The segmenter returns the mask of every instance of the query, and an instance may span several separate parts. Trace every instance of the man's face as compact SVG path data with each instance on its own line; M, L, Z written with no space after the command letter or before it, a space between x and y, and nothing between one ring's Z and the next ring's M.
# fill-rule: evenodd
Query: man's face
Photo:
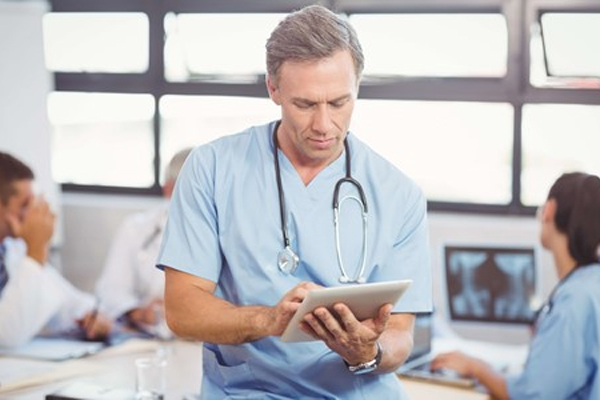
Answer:
M294 165L311 166L315 167L328 165L340 155L343 149L343 142L349 127L358 91L358 79L355 73L353 62L349 51L339 51L331 57L314 62L286 62L282 65L276 82L269 78L267 84L271 97L275 103L281 106L282 120L278 136L280 146Z
M9 197L6 204L0 203L0 240L8 236L13 236L14 234L11 229L6 216L12 215L21 222L24 220L26 212L34 197L32 185L32 181L27 179L13 182L13 188L15 192Z

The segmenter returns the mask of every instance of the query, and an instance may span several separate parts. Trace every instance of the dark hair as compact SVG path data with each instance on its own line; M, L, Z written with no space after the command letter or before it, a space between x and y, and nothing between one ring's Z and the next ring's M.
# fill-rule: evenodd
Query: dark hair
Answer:
M34 180L34 175L31 169L25 164L9 154L8 153L0 152L0 202L5 205L7 204L8 200L15 192L13 184L15 181L24 180Z
M567 235L569 252L576 261L578 267L599 261L600 241L600 180L599 176L578 172L564 173L553 185L549 192L548 199L555 199L557 206L555 217L555 223L558 230Z
M357 79L360 79L364 65L364 57L361 46L355 31L348 21L340 17L323 6L311 5L290 14L280 22L271 34L266 44L267 71L272 80L277 81L279 69L285 61L313 61L329 57L339 50L349 50L353 60Z

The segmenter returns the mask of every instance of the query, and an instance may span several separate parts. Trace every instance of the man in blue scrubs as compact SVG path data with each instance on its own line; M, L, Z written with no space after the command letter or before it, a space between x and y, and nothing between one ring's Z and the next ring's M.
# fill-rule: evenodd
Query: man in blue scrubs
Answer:
M204 376L201 390L203 398L337 398L341 399L406 398L394 373L411 351L414 313L431 311L432 294L425 198L419 188L403 173L364 144L349 128L363 67L363 53L355 33L349 23L321 6L310 6L289 15L274 30L267 42L267 87L271 98L281 109L281 120L254 127L196 148L187 159L176 186L158 264L166 273L165 301L168 325L178 336L204 341ZM282 342L279 337L308 291L321 286L330 287L359 282L377 282L412 278L412 286L395 306L383 305L377 316L360 322L344 304L337 304L331 312L322 307L304 316L302 329L318 340L298 343ZM345 183L340 187L339 247L336 242L332 205L336 183L348 174L362 186L368 215L366 241L357 185ZM290 268L294 257L288 253L283 261L279 253L288 245L300 260L296 269Z

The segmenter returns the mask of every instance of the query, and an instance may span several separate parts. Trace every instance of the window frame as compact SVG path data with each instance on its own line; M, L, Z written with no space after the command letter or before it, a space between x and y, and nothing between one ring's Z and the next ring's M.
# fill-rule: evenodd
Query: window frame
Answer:
M530 83L530 63L529 46L531 35L529 27L538 21L542 13L550 11L600 11L600 5L590 0L531 0L526 2L503 0L395 0L328 0L319 2L338 13L501 13L506 19L508 35L507 71L503 78L445 78L407 77L387 78L383 81L362 81L359 98L366 99L482 102L500 102L510 104L514 110L513 130L512 201L505 205L428 201L428 210L434 211L505 215L535 215L535 207L524 206L520 201L521 189L520 177L522 148L521 142L522 109L524 104L531 103L600 104L599 90L575 89L535 88ZM125 93L146 93L155 97L154 132L154 185L149 188L132 188L70 184L62 184L62 189L67 192L113 193L148 195L160 195L160 139L161 135L159 102L162 95L227 95L257 97L269 97L262 76L250 83L198 82L168 82L164 75L163 52L163 18L168 13L239 13L248 12L271 13L287 13L315 2L304 0L290 0L274 2L270 0L237 1L205 0L174 0L169 2L138 0L105 0L101 2L83 2L79 0L51 0L51 12L144 12L149 18L149 66L147 72L138 74L72 73L54 72L55 91L83 91Z
M600 4L589 3L588 1L574 1L568 4L563 4L555 0L551 1L546 0L544 1L538 1L540 4L529 12L536 17L536 23L538 23L540 27L542 46L544 57L545 74L550 77L569 78L568 76L556 75L552 74L549 67L547 55L546 41L543 33L542 22L542 16L546 13L578 13L582 14L591 13L600 13Z

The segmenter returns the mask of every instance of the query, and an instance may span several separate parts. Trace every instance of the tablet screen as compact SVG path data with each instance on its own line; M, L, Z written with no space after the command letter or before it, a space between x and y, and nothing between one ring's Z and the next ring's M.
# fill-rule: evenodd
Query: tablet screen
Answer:
M328 288L317 289L309 291L306 297L282 334L281 340L287 342L316 340L309 335L300 330L299 326L303 316L322 306L331 310L335 303L345 303L359 320L375 317L380 307L388 302L394 306L413 281L411 280L393 281L363 284L346 285Z

